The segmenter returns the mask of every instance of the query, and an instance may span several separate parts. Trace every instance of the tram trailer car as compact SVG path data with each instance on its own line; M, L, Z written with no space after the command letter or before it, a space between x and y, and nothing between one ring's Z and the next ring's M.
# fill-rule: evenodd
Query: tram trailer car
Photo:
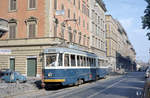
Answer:
M69 84L79 85L85 82L93 80L97 80L99 78L103 78L108 74L107 69L108 68L101 68L100 61L102 61L102 59L100 60L97 55L92 53L80 51L78 50L66 48L62 48L58 47L60 48L51 48L45 49L44 54L44 62L45 62L43 70L43 77L42 82L46 85L44 86L53 85L71 85Z

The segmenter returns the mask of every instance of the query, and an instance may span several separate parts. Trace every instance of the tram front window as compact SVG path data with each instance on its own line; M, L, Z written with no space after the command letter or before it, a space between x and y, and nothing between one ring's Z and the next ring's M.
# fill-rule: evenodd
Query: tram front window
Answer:
M46 57L46 67L49 67L54 66L52 67L56 66L56 60L57 54L51 54L47 56Z

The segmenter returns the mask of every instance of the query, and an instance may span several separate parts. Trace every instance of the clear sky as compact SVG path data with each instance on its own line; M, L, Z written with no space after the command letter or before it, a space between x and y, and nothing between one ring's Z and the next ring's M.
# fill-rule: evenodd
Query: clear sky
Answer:
M133 46L136 51L137 55L137 60L141 60L146 62L148 61L150 56L149 56L150 40L149 42L146 36L146 30L142 30L141 16L145 15L144 14L144 11L147 5L147 3L143 0L102 0L105 2L107 10L107 14L111 14L115 19L119 20L125 29L128 35L129 39L131 42Z

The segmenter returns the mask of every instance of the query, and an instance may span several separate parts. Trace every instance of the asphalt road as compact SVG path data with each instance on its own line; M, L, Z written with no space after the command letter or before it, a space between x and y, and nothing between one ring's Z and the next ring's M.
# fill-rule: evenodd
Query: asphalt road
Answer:
M140 98L140 96L138 96L143 89L145 80L144 77L144 73L140 72L133 72L128 74L124 76L119 76L111 77L108 79L98 80L100 81L95 82L87 83L77 87L78 86L73 87L69 87L60 89L55 89L47 91L42 90L42 91L32 93L22 96L14 97L17 98Z

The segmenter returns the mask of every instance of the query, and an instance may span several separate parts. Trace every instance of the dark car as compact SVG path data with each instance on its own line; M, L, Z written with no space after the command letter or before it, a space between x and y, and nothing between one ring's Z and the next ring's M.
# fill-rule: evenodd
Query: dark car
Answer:
M27 81L26 77L22 75L18 72L17 72L10 70L6 70L4 73L4 74L1 78L3 81L11 83L16 82L21 82L19 83L23 82L26 82Z

